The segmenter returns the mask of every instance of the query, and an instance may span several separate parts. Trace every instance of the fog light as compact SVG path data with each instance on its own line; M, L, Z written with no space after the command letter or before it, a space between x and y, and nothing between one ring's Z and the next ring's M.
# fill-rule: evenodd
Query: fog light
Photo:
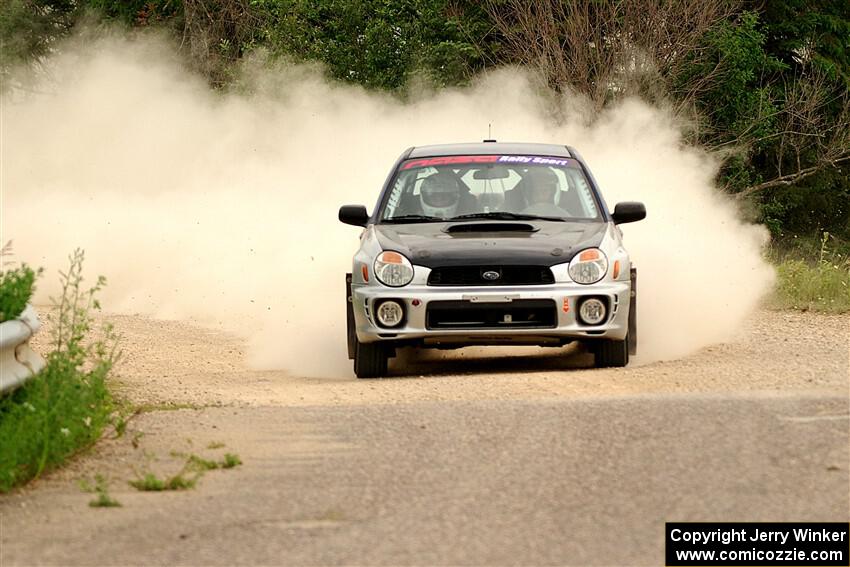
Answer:
M605 304L602 300L595 298L590 298L582 301L579 311L580 320L587 325L599 325L605 318L607 312Z
M395 327L401 323L403 316L403 307L396 301L389 300L381 303L377 309L377 317L380 324L386 327Z

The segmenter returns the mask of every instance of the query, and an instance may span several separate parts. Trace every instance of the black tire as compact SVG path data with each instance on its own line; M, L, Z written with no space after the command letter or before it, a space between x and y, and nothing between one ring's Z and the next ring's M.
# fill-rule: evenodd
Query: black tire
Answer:
M383 376L387 373L389 353L387 348L381 342L367 343L362 343L356 339L354 358L354 369L355 373L358 378L374 378Z
M638 341L637 326L637 269L632 266L630 275L631 285L629 307L630 308L628 322L628 340L629 354L633 355L637 354Z
M629 341L628 337L624 340L601 340L594 345L595 365L597 368L620 367L625 367L629 361Z
M348 358L352 360L355 358L356 340L355 322L353 308L351 289L351 274L346 274L346 318L347 350Z

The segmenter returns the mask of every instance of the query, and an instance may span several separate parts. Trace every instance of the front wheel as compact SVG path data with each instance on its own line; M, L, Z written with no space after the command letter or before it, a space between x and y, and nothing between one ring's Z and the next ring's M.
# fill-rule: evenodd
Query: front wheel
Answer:
M595 344L593 350L595 357L595 365L597 368L620 367L625 367L629 361L629 339L627 335L626 340L601 340Z
M380 342L366 343L362 343L355 338L354 367L355 374L359 378L374 378L383 376L387 373L389 353L387 348Z

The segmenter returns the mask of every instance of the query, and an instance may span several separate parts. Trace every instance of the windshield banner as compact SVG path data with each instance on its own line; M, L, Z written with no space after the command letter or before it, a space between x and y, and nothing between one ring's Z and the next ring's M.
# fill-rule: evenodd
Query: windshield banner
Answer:
M560 167L578 167L578 163L575 159L544 156L512 155L473 155L469 156L443 156L408 160L402 165L401 170L447 165L469 165L481 163L500 163L544 165Z

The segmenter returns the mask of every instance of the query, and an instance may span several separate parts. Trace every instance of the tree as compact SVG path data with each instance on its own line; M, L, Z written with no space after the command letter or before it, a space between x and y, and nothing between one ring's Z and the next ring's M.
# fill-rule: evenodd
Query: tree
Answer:
M439 85L459 84L485 65L487 44L480 45L479 38L484 37L489 27L485 13L473 1L427 0L366 0L359 2L340 0L260 0L260 4L269 16L265 35L267 39L266 45L273 53L294 55L302 59L322 61L332 76L343 81L359 83L367 87L397 90L403 87L414 72L425 72Z
M68 33L75 23L79 12L77 3L72 0L4 0L0 5L0 81L3 89L7 88L11 70L16 66L27 64L37 64L48 55L56 41Z
M802 217L819 213L821 223L850 233L846 223L848 205L836 204L850 192L850 179L846 169L850 163L850 109L848 57L850 53L850 5L844 0L779 0L766 3L686 0L542 0L534 3L517 0L488 0L486 7L498 31L503 61L535 67L555 90L584 93L598 109L624 96L638 96L653 101L662 100L697 125L688 141L714 152L723 160L718 181L726 190L742 198L751 197L763 205L763 218L777 232L784 226L807 226Z
M535 2L516 0L488 0L486 8L500 35L503 61L538 69L549 85L559 91L570 91L586 95L599 110L611 100L628 95L638 95L653 99L666 96L678 88L696 89L696 84L678 85L673 82L699 51L704 35L733 12L736 5L728 0L542 0Z

